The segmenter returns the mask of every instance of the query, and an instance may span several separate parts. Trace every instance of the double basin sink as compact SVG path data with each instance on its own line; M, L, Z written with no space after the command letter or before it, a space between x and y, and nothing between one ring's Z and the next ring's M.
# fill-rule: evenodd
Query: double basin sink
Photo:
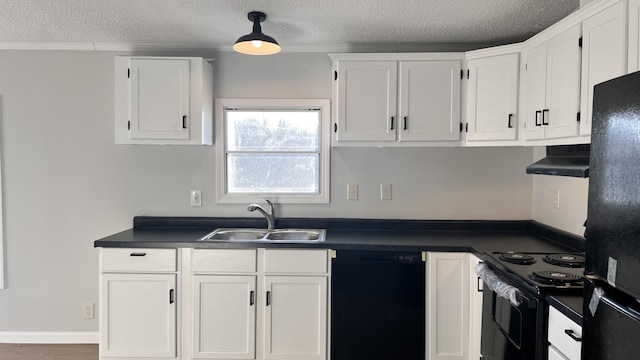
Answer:
M291 243L324 242L326 233L324 229L273 229L235 228L220 228L198 240L202 241L223 242L272 242L274 243L283 242Z

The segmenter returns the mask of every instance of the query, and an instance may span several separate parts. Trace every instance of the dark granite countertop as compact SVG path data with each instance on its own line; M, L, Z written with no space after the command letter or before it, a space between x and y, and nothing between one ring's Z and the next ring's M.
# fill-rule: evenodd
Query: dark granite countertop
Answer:
M562 313L578 324L582 326L583 302L583 294L562 294L560 295L554 294L547 296L547 301L549 305L554 307Z
M138 216L134 218L133 228L94 241L94 247L129 248L254 248L259 247L278 248L324 248L336 250L403 250L457 252L470 252L482 257L482 253L495 251L542 252L584 251L584 239L532 221L440 221L418 220L354 219L313 219L291 218L277 219L275 228L297 228L326 229L326 241L319 243L210 242L198 240L217 228L231 228L242 227L265 228L265 219L259 218L157 217ZM582 296L548 296L550 304L581 325Z
M440 221L361 219L277 219L276 228L311 228L326 229L326 241L319 243L274 243L197 241L217 228L251 227L264 228L264 219L248 218L188 218L146 217L134 217L134 228L94 241L94 247L167 248L178 248L182 247L199 248L283 247L306 248L326 248L338 250L360 249L365 250L407 250L469 252L479 254L492 251L545 252L576 251L584 251L584 240L571 234L563 233L531 221Z

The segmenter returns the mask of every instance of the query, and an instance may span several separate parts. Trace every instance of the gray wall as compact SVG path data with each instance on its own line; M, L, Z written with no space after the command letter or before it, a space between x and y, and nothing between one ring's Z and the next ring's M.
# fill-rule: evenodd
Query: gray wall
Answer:
M215 179L214 148L193 146L130 146L113 144L113 52L11 51L0 51L0 125L3 160L5 225L6 289L0 291L0 332L27 331L97 331L97 320L82 320L80 303L98 301L98 251L92 247L94 240L128 228L134 215L250 216L243 205L216 205L214 201ZM331 203L323 205L282 205L278 214L287 217L320 217L446 219L532 219L532 177L524 174L524 168L533 158L533 148L414 148L410 149L344 148L332 150ZM194 54L215 57L215 97L268 98L331 98L331 63L326 54L281 54L270 57L250 57L229 53L217 54ZM360 183L360 201L346 201L346 183ZM378 185L383 182L393 184L393 201L380 201ZM189 208L190 189L202 189L203 208Z

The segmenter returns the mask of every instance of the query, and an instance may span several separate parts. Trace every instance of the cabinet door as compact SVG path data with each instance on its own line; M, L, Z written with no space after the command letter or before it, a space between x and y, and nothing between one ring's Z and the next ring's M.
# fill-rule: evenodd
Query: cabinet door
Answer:
M264 354L266 359L291 360L326 360L327 354L327 277L291 276L265 276L265 283L265 324Z
M583 36L582 71L581 112L580 135L587 135L591 134L591 126L593 99L593 87L597 84L625 74L627 69L627 50L625 22L625 2L618 2L584 21L582 29Z
M339 61L337 67L338 74L337 83L337 132L336 137L337 141L395 141L398 120L396 116L397 80L397 61Z
M546 96L547 78L546 74L547 60L547 44L544 43L527 51L525 68L526 74L526 93L527 99L526 106L525 125L526 129L525 134L527 140L538 140L544 138L544 128L542 122L542 112L546 105Z
M628 23L629 27L628 32L628 73L635 72L640 70L640 0L628 0Z
M230 359L255 359L255 353L256 276L195 275L193 284L194 288L193 327L193 358Z
M482 290L483 282L475 273L475 269L481 260L472 254L468 254L469 266L469 290L470 300L469 315L469 343L470 347L469 354L470 354L469 359L481 359L481 338L482 316L483 293Z
M580 110L580 79L581 55L580 42L581 28L578 24L547 41L547 82L546 105L542 115L545 134L545 139L552 139L578 136L579 129L578 114Z
M176 358L176 274L102 274L101 303L101 330L100 351L101 357Z
M569 359L562 354L556 349L552 346L550 345L548 348L548 360L567 360Z
M399 96L400 100L399 117L399 141L445 141L460 140L460 75L461 65L460 61L400 61L400 71Z
M189 139L190 100L190 61L186 59L131 59L130 66L130 139Z
M469 71L467 118L468 127L467 140L471 141L502 140L517 140L517 110L518 88L518 67L519 53L509 54L489 57L481 59L473 59L468 61Z
M468 256L464 253L440 253L428 252L427 259L426 289L427 329L427 359L434 360L465 360L469 358L469 273Z

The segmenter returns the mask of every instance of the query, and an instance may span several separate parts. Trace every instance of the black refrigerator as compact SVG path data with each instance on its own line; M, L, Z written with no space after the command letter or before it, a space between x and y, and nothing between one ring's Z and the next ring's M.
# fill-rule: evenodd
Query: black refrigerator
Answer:
M586 243L585 284L582 354L584 360L623 359L640 359L640 71L596 85L594 91L587 220L585 234Z

